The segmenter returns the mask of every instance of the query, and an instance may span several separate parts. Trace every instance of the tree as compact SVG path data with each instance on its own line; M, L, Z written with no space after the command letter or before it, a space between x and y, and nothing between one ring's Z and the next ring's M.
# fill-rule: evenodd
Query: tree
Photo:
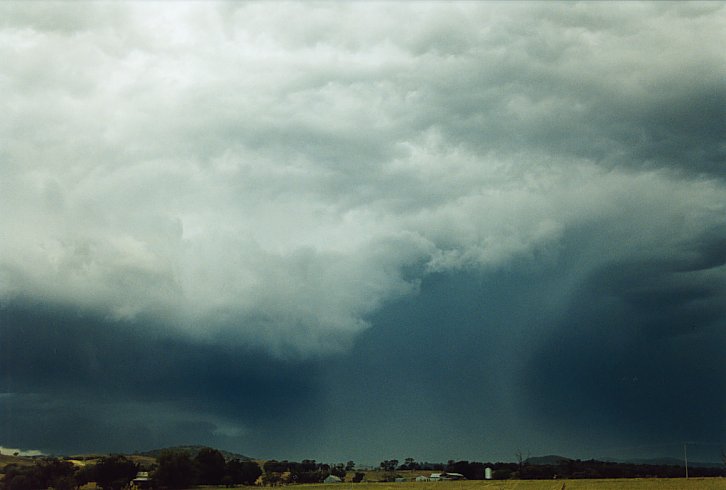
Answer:
M56 487L59 480L62 480L73 476L75 469L72 463L66 461L62 461L55 458L46 458L37 463L33 469L32 473L41 483L44 488L51 487Z
M33 490L41 488L67 488L70 484L75 488L74 467L72 463L63 461L53 458L47 458L36 462L32 467L21 467L17 465L8 465L3 469L4 477L0 483L0 487L9 490Z
M155 472L154 476L159 485L175 489L185 488L191 486L195 480L195 471L194 464L188 453L180 451L165 451L158 457L158 467Z
M225 462L224 457L221 452L213 448L205 447L198 452L194 459L194 463L198 477L198 483L209 485L219 485L225 474Z
M262 477L263 484L271 486L276 486L280 484L282 480L282 475L278 472L266 472Z
M267 460L263 465L265 473L282 473L290 470L290 463L287 461Z
M138 471L138 466L132 461L121 455L109 455L111 456L101 458L93 468L91 474L91 478L96 481L97 485L106 490L117 490L122 488L128 484L136 475Z
M41 487L41 483L36 476L32 474L34 468L24 468L15 464L11 464L4 467L3 471L4 477L0 482L0 488L8 490L33 490Z
M299 470L302 472L311 472L316 470L320 468L321 467L315 460L305 459L304 458L299 465Z
M233 459L228 462L226 466L226 475L231 483L235 484L254 485L256 481L262 474L262 470L259 465L259 464L253 461L241 461L238 459Z
M75 472L75 476L76 486L79 487L84 485L92 481L95 481L95 467L90 465L85 465L79 469Z
M355 469L355 465L354 461L350 460L345 464L345 470L348 471L352 471Z
M390 460L385 460L382 462L380 464L381 469L386 472L385 478L384 476L385 481L395 481L395 479L398 475L395 472L398 466L399 461L395 459Z
M57 479L54 485L54 490L75 490L78 486L76 481L74 477L70 476L65 476Z
M287 479L287 483L296 483L300 484L307 483L319 483L328 475L319 469L314 471L297 471L291 472Z
M525 457L520 449L515 450L515 456L519 467L520 471L528 458L529 460L529 454L528 452L526 457Z
M340 478L344 480L347 473L345 469L345 465L341 463L339 463L330 468L330 474L331 474Z
M38 480L34 476L30 475L21 474L17 474L12 477L8 479L7 474L3 480L4 488L8 490L35 490L42 487Z
M259 464L253 461L246 461L242 463L243 477L240 483L247 485L255 485L256 482L262 474L262 470L259 465Z
M398 460L394 459L392 460L385 460L380 463L380 466L382 470L387 472L391 472L395 471L398 465Z

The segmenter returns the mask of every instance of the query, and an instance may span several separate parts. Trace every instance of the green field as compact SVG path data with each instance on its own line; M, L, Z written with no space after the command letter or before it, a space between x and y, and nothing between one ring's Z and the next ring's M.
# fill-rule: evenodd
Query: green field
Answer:
M345 490L480 490L614 490L618 489L627 490L709 490L726 489L726 478L664 479L613 479L591 480L518 480L488 481L430 482L380 483L357 483L300 485L296 487L307 490L330 490L334 489Z

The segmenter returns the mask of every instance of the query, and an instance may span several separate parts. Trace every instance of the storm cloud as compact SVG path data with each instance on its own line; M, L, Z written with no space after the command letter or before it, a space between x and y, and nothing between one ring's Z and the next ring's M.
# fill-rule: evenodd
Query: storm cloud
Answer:
M724 325L726 241L724 7L719 3L356 3L34 3L0 5L0 105L5 116L0 123L0 286L3 446L51 451L132 450L183 442L211 444L258 456L357 459L396 457L510 459L517 448L589 457L609 448L724 439Z

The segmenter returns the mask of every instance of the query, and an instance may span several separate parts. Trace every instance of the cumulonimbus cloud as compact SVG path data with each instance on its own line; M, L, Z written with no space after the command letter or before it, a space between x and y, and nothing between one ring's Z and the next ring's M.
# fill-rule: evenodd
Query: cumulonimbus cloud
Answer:
M194 336L225 335L279 352L313 353L344 348L367 324L367 317L386 302L414 292L426 272L499 266L515 258L533 261L557 257L559 237L569 228L598 224L609 241L592 248L592 263L639 253L687 254L693 240L720 222L726 201L718 160L723 154L723 122L711 103L723 100L723 8L719 5L635 5L616 10L565 4L534 15L542 6L357 4L344 6L221 4L97 5L69 17L66 5L7 6L1 29L0 101L5 116L0 124L0 191L3 203L0 261L0 296L5 303L20 298L74 305L124 322L151 315ZM674 30L699 36L672 36Z

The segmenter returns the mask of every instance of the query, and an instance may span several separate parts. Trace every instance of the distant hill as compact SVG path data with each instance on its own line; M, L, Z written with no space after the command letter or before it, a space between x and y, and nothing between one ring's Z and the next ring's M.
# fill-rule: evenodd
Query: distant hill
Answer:
M138 455L158 458L164 451L186 452L192 459L198 454L200 450L209 446L193 445L188 445L186 446L179 446L157 449L137 453ZM226 461L234 459L238 459L242 461L253 461L250 457L243 455L223 450L218 450L224 457Z
M31 466L35 463L35 459L33 457L23 456L16 456L0 454L0 468L12 464L20 466Z
M679 458L667 457L663 457L659 458L655 458L645 459L647 458L623 459L605 458L601 460L603 461L631 464L646 465L657 465L684 466L684 460ZM722 467L724 463L716 462L704 462L692 461L688 460L688 467L718 468Z
M572 459L557 455L545 455L547 456L533 457L527 458L524 463L532 465L558 465L564 462L570 461Z
M683 459L668 457L661 457L659 458L639 458L628 459L606 458L596 458L598 461L625 464L663 466L678 466L683 467L684 463ZM548 455L539 457L530 457L523 462L532 465L537 465L546 466L544 465L556 466L564 462L569 461L573 459L557 455ZM719 462L701 462L689 460L688 466L694 468L719 468L723 467L723 463Z

